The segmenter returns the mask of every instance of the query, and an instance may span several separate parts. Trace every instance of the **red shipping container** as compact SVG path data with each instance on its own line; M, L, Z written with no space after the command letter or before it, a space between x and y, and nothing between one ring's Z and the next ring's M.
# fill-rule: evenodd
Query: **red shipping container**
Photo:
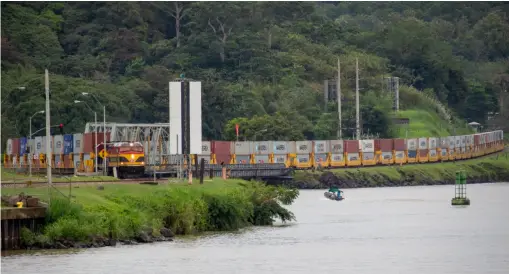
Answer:
M394 150L397 151L404 151L406 148L405 139L393 139L394 145Z
M91 132L93 133L85 133L84 136L84 142L83 151L84 153L88 153L95 152L95 145L96 147L95 138L95 132ZM97 133L97 144L101 144L103 141L103 134L104 133L101 132ZM106 134L106 142L109 142L110 138L110 134L108 131ZM98 152L103 148L102 144L97 150Z
M476 146L480 145L480 135L476 135L478 134L474 135L474 145Z
M344 140L344 144L345 152L348 153L359 153L359 141L355 140Z
M73 162L70 159L70 155L64 155L64 168L72 168L71 162Z
M16 138L12 139L12 154L15 155L19 155L20 149L20 140L19 138Z
M382 152L392 152L393 148L393 140L391 139L380 139L380 147Z
M375 147L375 151L381 151L381 139L375 139L374 141Z
M231 148L230 142L226 141L210 141L212 142L211 147L211 151L213 154L220 155L231 155L230 146Z
M428 153L428 152L427 148L426 150L419 150L419 156L422 157L427 157Z

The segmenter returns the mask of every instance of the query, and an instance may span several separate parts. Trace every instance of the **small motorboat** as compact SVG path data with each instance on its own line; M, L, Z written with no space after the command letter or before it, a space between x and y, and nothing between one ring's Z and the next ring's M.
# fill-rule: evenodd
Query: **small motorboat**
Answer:
M328 191L324 193L324 196L329 199L332 200L340 201L345 199L345 198L341 196L339 198L336 193Z

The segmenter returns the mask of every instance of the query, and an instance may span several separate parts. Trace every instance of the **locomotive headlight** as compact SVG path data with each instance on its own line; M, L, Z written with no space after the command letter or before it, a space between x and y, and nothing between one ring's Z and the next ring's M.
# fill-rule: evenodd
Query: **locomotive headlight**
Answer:
M131 159L134 159L134 154L131 154Z

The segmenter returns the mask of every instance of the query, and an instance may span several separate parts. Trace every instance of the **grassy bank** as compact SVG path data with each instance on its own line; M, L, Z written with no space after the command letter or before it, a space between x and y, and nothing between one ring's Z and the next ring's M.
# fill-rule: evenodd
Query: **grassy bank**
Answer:
M17 183L40 182L45 182L46 180L45 176L38 174L33 174L31 179L25 172L21 173L15 172L14 170L8 169L1 167L1 182L10 183ZM52 181L55 182L100 182L119 181L119 179L109 176L61 176L58 174L53 173Z
M437 163L433 164L419 164L399 166L368 167L364 168L348 168L328 170L321 172L301 171L297 171L294 177L294 181L288 185L303 189L322 189L327 188L333 185L343 188L373 187L394 186L426 185L449 184L454 183L456 170L462 169L467 172L467 183L474 183L503 181L509 181L509 156L504 153L479 159L465 160L465 161Z
M42 233L37 235L25 231L23 236L26 246L51 247L89 246L100 241L102 245L110 245L112 241L128 241L149 242L162 238L170 239L173 234L182 235L210 231L225 231L234 230L253 225L270 225L277 219L290 222L295 216L281 205L290 204L298 195L298 191L282 188L267 186L261 183L236 180L214 180L201 185L188 186L184 184L151 186L147 185L105 185L103 190L90 186L83 186L71 189L71 202L63 195L68 195L69 189L64 187L58 187L49 194L46 188L3 189L3 194L17 194L21 192L38 197L45 201L52 197L46 225Z

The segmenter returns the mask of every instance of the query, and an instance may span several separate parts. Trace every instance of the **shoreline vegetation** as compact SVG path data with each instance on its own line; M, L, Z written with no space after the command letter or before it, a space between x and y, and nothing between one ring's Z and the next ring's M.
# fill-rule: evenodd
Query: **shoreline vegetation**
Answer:
M301 189L327 189L332 186L343 188L360 188L383 187L454 184L455 180L455 172L461 169L465 170L467 174L467 183L484 183L505 181L509 181L509 154L506 152L481 158L454 162L436 163L416 164L399 166L395 165L391 166L385 166L354 168L333 169L318 171L296 171L293 180L282 184L289 187Z
M22 246L27 249L55 249L113 246L119 243L128 244L147 243L159 241L172 241L175 235L191 235L203 232L234 231L251 226L270 226L278 219L284 222L296 220L295 215L283 206L291 204L299 196L299 190L266 185L262 183L237 180L207 180L203 185L197 184L189 185L181 183L168 185L128 185L80 186L71 189L71 197L69 201L69 189L64 187L56 187L49 194L47 189L31 188L3 190L4 194L12 195L22 193L36 197L46 203L51 194L51 202L49 206L44 227L37 234L26 229L22 229Z

